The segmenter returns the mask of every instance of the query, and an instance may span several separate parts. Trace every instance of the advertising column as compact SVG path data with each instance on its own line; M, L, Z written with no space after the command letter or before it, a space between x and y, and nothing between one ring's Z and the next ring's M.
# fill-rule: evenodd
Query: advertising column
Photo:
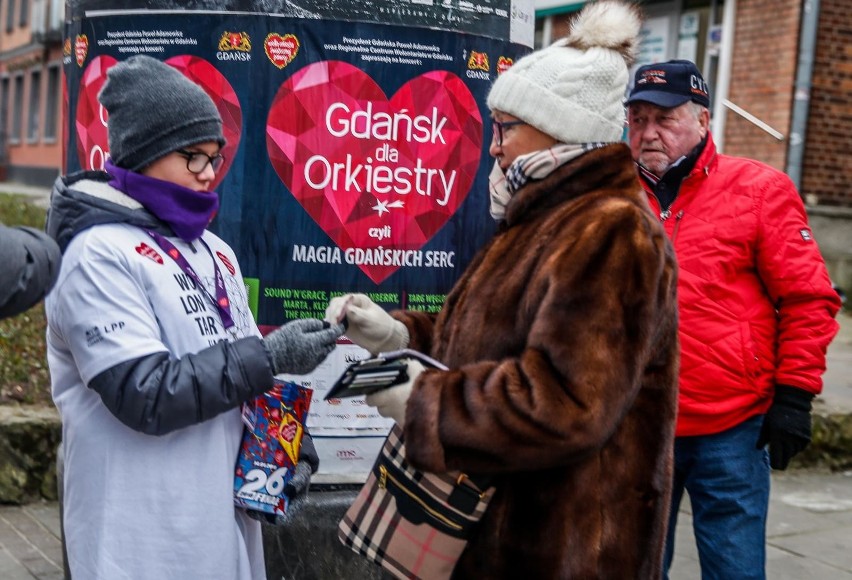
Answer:
M322 1L178 1L69 0L64 62L67 133L64 172L102 168L109 155L107 137L108 115L96 98L111 65L140 53L163 60L202 86L215 102L224 121L226 160L214 183L222 204L211 228L234 247L247 280L251 311L236 314L254 317L264 333L297 318L322 318L329 299L346 292L364 292L385 309L406 308L438 313L447 293L494 228L488 210L490 122L485 100L493 80L533 46L534 9L532 0L381 0L353 3ZM309 376L287 377L314 390L307 424L320 452L321 466L315 482L355 482L364 480L391 422L370 411L362 399L322 399L348 365L369 355L344 338L329 358Z

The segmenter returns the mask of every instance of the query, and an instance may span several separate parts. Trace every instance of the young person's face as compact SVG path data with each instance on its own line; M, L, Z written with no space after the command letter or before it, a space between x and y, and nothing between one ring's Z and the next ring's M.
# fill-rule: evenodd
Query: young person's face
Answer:
M209 191L216 174L211 160L219 155L219 144L213 141L196 144L174 151L158 159L139 172L144 175L173 183L195 191ZM190 168L198 170L204 159L197 155L191 155L199 153L204 154L209 158L203 168L197 172L192 172ZM191 161L190 157L194 157Z
M645 102L633 102L628 107L628 139L633 159L658 176L662 176L670 165L696 147L707 134L709 123L709 112L704 108L697 107L688 102L673 108L664 108Z
M552 137L508 114L495 110L492 114L492 140L489 150L489 154L496 159L501 169L505 172L519 156L536 151L547 149L556 144L557 140Z

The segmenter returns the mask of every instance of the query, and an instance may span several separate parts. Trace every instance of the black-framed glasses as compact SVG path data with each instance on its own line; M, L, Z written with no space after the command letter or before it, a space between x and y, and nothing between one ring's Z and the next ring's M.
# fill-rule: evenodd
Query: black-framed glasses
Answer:
M529 124L521 120L501 122L496 120L492 120L492 128L494 140L497 146L503 146L504 130L511 127L522 125L525 125Z
M201 174L206 168L209 163L215 172L219 172L225 161L224 155L219 154L212 156L200 151L188 151L183 149L179 149L174 152L187 159L187 170L194 174Z

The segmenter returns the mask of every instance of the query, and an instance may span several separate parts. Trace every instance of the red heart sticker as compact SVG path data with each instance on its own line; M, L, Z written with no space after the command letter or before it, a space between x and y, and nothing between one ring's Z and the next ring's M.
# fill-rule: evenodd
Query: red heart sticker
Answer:
M78 67L82 67L87 57L89 42L86 34L81 35L77 35L75 39L74 49L75 57Z
M216 254L219 259L224 265L232 276L235 275L236 271L233 265L230 261L225 255L218 251L217 250Z
M379 283L403 266L418 266L423 264L420 248L436 234L463 203L477 173L482 145L482 119L473 95L459 77L447 71L430 71L407 82L389 99L371 77L353 65L338 61L324 61L302 68L282 85L275 97L267 121L267 147L273 167L284 184L314 220L341 249L344 262L355 264L375 283Z
M109 155L108 138L108 113L96 98L106 80L107 71L118 62L113 57L102 55L93 58L82 74L76 113L76 126L78 159L84 170L102 170ZM227 142L222 151L225 161L211 185L214 190L227 173L239 146L242 124L241 108L236 93L225 77L208 61L195 56L181 55L164 61L181 72L204 89L214 102L223 121L223 133Z
M155 262L161 265L164 263L163 259L157 251L146 244L147 243L142 242L135 248L136 252L145 257L150 259Z
M504 56L500 56L497 63L497 68L498 76L503 73L507 71L513 64L513 59Z
M282 69L294 59L298 52L300 44L296 36L292 34L281 35L277 33L269 33L264 41L264 49L268 58L277 68Z

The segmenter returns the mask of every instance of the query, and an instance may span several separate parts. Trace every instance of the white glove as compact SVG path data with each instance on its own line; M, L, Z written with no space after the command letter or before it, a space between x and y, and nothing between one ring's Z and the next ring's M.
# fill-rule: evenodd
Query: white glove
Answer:
M424 370L424 366L415 359L406 359L408 380L404 383L367 395L364 401L370 406L375 407L381 416L393 419L399 426L404 426L407 401L410 396L415 380Z
M345 335L354 343L366 349L374 354L396 350L407 347L410 338L407 329L404 324L394 319L383 309L372 301L365 294L347 294L332 299L326 310L325 319L335 325L345 319L346 328Z

